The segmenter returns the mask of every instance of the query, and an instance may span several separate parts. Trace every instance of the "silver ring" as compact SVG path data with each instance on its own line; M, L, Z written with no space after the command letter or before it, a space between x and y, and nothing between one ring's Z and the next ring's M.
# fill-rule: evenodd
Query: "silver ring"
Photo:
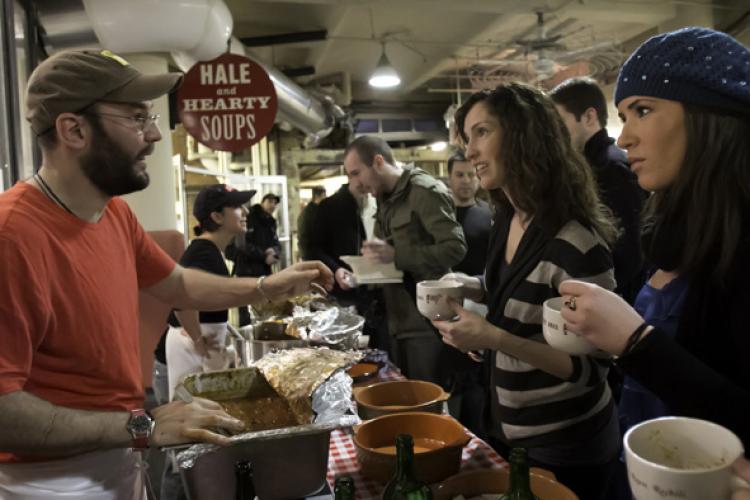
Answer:
M563 301L564 306L568 307L571 311L575 311L577 307L576 304L576 300L575 296L571 296L568 300Z

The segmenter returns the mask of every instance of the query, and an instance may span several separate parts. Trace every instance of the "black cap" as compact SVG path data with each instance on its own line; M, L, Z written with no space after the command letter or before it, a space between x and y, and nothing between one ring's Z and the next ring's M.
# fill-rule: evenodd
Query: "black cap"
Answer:
M281 200L279 196L275 194L271 193L266 193L263 197L261 201L265 201L268 199L274 200L274 202L278 204Z
M212 212L219 212L225 207L238 207L248 202L256 192L255 190L243 191L238 191L224 184L215 184L213 185L205 186L198 194L195 200L193 208L193 214L198 221L202 222L207 220Z

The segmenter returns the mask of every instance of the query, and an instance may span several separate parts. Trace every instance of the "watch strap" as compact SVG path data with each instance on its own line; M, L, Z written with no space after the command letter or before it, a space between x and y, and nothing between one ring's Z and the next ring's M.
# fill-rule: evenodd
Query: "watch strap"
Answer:
M153 418L145 409L135 409L130 411L130 418L128 424L128 429L132 437L131 447L135 449L145 449L149 447L149 439L154 426Z

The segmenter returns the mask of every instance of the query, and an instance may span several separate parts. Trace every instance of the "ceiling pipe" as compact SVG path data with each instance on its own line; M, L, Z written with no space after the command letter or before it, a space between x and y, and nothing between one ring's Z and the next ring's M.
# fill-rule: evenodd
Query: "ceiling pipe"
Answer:
M232 34L233 22L231 14L222 0L163 0L156 2L152 0L83 0L84 7L91 21L93 29L102 45L115 52L126 53L164 51L168 52L180 51L197 60L208 60L214 58L226 50L226 43Z
M273 35L240 38L240 40L246 47L261 47L275 45L300 43L305 42L326 41L328 33L326 29L320 30L288 33Z
M72 0L64 2L57 0L36 0L40 21L46 32L45 41L50 53L64 49L100 46L121 53L148 52L170 52L179 69L186 71L198 61L213 59L226 50L233 26L231 14L222 0L127 0ZM338 106L312 96L278 70L256 60L268 73L275 86L279 102L276 123L286 123L308 135L308 144L315 144L330 132L343 112ZM232 36L231 51L246 56L243 44Z

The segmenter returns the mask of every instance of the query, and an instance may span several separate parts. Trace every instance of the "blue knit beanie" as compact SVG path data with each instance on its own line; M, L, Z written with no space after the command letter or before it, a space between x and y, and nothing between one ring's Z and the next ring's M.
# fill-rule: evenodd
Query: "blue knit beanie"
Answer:
M621 69L615 91L615 106L628 97L636 95L660 98L721 109L744 114L750 113L750 50L729 35L710 29L698 27L688 27L652 37L642 44L627 60Z

